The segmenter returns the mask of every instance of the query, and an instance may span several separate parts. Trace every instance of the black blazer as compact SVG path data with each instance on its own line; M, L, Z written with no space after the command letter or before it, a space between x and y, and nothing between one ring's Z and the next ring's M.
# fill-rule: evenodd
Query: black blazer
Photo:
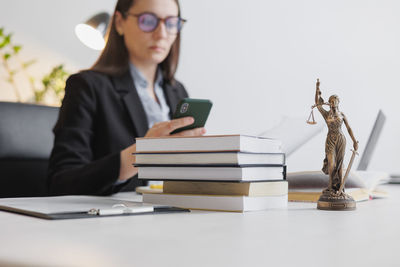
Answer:
M132 190L137 186L143 184L136 177L123 184L115 185L119 175L120 163L120 151L133 144L136 137L143 137L149 128L146 115L129 71L120 76L112 76L92 71L84 71L72 76L67 80L65 94L58 120L53 130L55 136L54 145L50 158L48 176L48 186L50 195L81 194L108 195L120 191ZM163 87L167 102L171 111L171 116L179 100L189 96L181 83L177 82L173 85L165 83Z

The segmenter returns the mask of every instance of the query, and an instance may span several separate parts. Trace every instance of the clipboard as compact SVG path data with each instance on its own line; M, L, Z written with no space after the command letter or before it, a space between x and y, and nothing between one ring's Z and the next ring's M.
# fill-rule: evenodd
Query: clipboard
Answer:
M140 202L121 200L109 197L87 196L59 196L55 197L16 198L8 198L0 199L0 211L10 212L38 218L52 220L71 219L96 218L118 216L124 216L173 213L182 212L189 212L191 210L168 206L148 204Z

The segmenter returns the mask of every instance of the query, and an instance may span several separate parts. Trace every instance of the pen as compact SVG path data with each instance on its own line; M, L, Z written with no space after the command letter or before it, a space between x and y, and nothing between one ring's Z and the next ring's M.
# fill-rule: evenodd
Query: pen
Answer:
M88 211L88 214L93 215L105 216L110 215L120 215L130 213L134 213L153 212L155 207L151 206L147 206L127 207L122 204L118 204L120 205L115 205L111 208L107 209L99 209L93 208Z
M102 216L103 215L117 215L121 214L128 213L132 212L131 209L127 208L114 208L110 209L99 209L98 211L98 215Z
M93 215L98 215L102 216L111 215L118 215L126 213L133 213L133 210L128 208L121 208L103 209L97 209L93 208L88 211L88 214Z

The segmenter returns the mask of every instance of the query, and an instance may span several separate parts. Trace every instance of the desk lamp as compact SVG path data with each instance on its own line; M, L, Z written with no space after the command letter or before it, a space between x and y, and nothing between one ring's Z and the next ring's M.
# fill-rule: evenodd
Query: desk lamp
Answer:
M90 48L97 50L102 50L105 45L105 40L104 40L107 30L108 25L110 20L110 16L107 12L103 12L95 15L89 19L84 23L78 24L75 28L75 33L80 41Z

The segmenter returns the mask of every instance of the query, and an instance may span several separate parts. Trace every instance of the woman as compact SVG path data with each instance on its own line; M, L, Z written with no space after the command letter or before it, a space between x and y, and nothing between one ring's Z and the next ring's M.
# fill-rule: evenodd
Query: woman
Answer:
M322 106L324 103L319 87L320 83L318 79L316 87L315 105L323 116L328 127L328 133L325 146L325 152L326 156L324 160L324 164L322 169L325 174L329 174L329 183L328 188L323 192L328 193L340 194L343 192L338 192L341 186L343 175L343 161L345 153L346 140L341 128L344 121L349 134L353 141L353 147L356 152L358 148L358 143L356 140L345 116L338 108L339 104L339 98L335 95L330 96L329 101L330 110L326 111Z
M142 183L133 177L137 174L137 168L133 168L136 137L151 137L166 136L176 129L193 123L193 118L189 117L169 121L178 101L188 96L184 86L174 79L179 56L180 31L184 21L180 16L179 4L177 0L118 0L109 31L109 37L105 48L98 60L91 69L71 76L67 81L66 92L57 122L54 129L55 139L49 165L48 183L50 195L73 194L92 194L105 195L124 190L132 190ZM197 128L192 130L183 131L175 135L203 135L206 129Z

